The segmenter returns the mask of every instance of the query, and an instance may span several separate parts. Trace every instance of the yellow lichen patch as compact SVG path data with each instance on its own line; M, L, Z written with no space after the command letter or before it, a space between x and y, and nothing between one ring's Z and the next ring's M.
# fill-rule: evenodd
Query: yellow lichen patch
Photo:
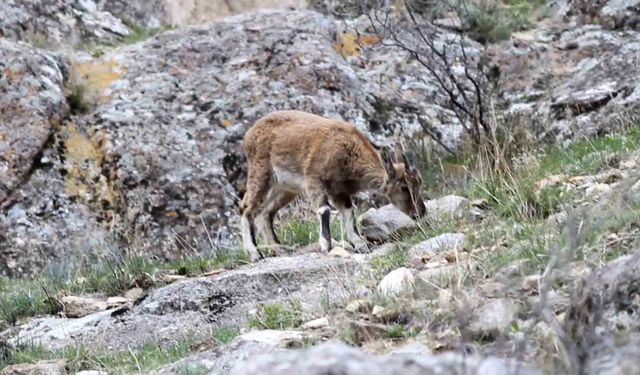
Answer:
M89 134L81 133L73 122L66 122L59 130L59 135L62 139L64 144L65 169L67 173L65 182L66 192L70 197L77 197L89 204L101 209L113 206L117 195L115 190L106 176L102 174L102 168L105 158L105 146L107 142L107 135L101 131L88 131ZM111 217L111 211L107 209L104 216Z
M126 68L113 60L105 61L76 63L72 65L70 81L72 84L84 87L88 99L97 102L103 102L109 99L105 92L114 82L123 78L126 73Z
M16 70L9 68L5 68L5 69L2 75L6 77L9 82L16 81L20 80L25 75L25 71L23 70Z
M233 121L230 119L226 119L222 121L222 126L226 128L227 128L233 125Z
M362 35L358 35L354 33L348 32L341 32L343 33L338 33L335 48L343 57L360 55L362 46L369 46L374 45L380 42L380 38L376 35L370 34Z

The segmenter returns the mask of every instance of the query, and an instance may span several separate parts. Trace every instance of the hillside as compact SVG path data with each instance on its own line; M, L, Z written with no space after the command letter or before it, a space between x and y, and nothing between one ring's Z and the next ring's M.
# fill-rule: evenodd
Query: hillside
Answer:
M639 305L640 133L637 125L640 36L636 1L469 2L466 12L413 2L359 2L389 6L368 13L348 2L300 2L100 1L9 0L0 5L0 60L0 374L130 373L177 374L385 373L482 374L628 374L640 364ZM306 200L299 200L280 213L275 225L286 246L252 265L240 246L238 205L245 189L246 161L240 147L243 134L258 118L277 109L297 109L351 122L379 147L402 144L418 156L428 215L414 221L378 196L358 198L358 227L371 242L372 253L359 254L342 241L338 215L332 214L332 231L338 245L328 255L318 250L318 219Z

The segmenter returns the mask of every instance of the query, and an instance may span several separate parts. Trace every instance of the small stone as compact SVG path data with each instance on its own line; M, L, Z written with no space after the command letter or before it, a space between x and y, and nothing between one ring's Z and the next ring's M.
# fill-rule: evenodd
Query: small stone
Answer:
M116 307L125 304L129 302L129 299L128 299L124 297L117 296L113 296L115 297L109 297L106 302L108 308Z
M418 356L427 355L431 355L432 351L426 346L418 342L409 342L396 349L390 352L390 354L397 355L420 355Z
M288 348L301 346L305 338L308 337L304 332L289 330L291 331L273 330L252 330L236 338L237 341L252 341L266 344L273 347Z
M305 323L301 326L303 329L310 329L312 330L325 328L329 326L330 325L329 321L327 317L324 317L309 321Z
M441 280L456 274L456 268L459 267L459 263L454 265L447 265L426 269L418 273L415 278L415 285L414 287L416 295L421 298L430 299L436 298L440 288Z
M590 198L597 198L601 196L603 194L610 192L612 189L610 185L601 183L597 183L587 187L585 191L585 197Z
M187 277L183 275L167 274L166 274L162 276L162 281L168 284L178 281L182 280L187 279Z
M633 159L627 159L629 160L625 160L620 163L620 168L623 169L627 170L630 169L635 169L637 166L637 161Z
M329 253L330 256L338 258L350 258L351 256L351 254L346 250L342 247L337 246L339 247L334 247Z
M530 275L524 278L522 288L526 291L532 293L538 293L540 284L542 281L542 275L536 275L538 274L534 275Z
M631 188L629 190L628 195L632 204L636 204L640 203L640 180L637 181L637 182L633 184Z
M472 333L476 336L490 339L494 339L504 334L508 331L515 316L515 307L512 301L507 299L502 298L487 302L474 312L472 320L469 328Z
M611 170L601 175L599 179L601 183L606 184L612 184L617 182L621 180L626 177L621 171L617 170Z
M66 362L61 360L57 360L55 361L41 361L34 364L17 364L8 366L1 370L0 371L0 375L62 375L67 374L66 367Z
M488 208L489 207L489 203L487 199L482 198L480 199L476 199L471 201L470 204L472 206L483 210Z
M384 241L389 239L398 233L404 230L409 229L415 226L415 222L408 216L394 206L389 204L376 209L371 209L363 214L361 221L362 223L362 233L365 238L371 241Z
M445 233L419 243L411 248L410 247L409 254L411 258L417 257L421 257L425 254L429 254L431 252L439 252L451 250L462 250L466 243L466 236L461 233Z
M377 288L378 292L384 295L391 296L398 296L408 292L412 292L414 285L414 276L412 272L405 267L402 267L392 271L381 280Z
M125 292L125 298L126 298L130 301L134 302L138 300L144 295L144 290L141 288L136 288L138 287L130 289L129 290Z
M547 187L555 186L567 180L567 176L563 174L558 174L560 175L552 175L545 178L541 180L536 183L536 190L541 190Z
M350 313L366 313L370 312L372 308L372 304L371 301L363 299L359 299L351 302L346 306L345 310Z
M395 309L391 309L376 305L372 311L372 316L379 321L387 323L397 320L400 315L399 311Z
M377 316L381 314L385 309L384 307L377 305L373 307L372 314L373 316Z
M72 318L79 318L101 311L108 309L108 304L106 301L95 298L75 296L66 296L61 299L61 301L64 307L64 312L67 317Z
M373 249L371 256L374 257L384 256L389 254L396 250L398 246L394 243L385 243Z
M433 220L442 220L451 217L462 217L464 212L469 206L469 200L466 198L454 195L449 195L436 199L425 202L427 217Z

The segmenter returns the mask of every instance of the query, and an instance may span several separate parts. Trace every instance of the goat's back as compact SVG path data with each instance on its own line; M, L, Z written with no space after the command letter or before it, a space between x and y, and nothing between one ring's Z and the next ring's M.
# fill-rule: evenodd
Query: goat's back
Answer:
M351 124L335 119L330 119L300 111L276 111L258 120L247 132L244 139L243 147L249 162L268 164L273 169L283 170L289 173L302 176L312 175L334 181L357 180L367 177L380 179L381 159L368 139Z

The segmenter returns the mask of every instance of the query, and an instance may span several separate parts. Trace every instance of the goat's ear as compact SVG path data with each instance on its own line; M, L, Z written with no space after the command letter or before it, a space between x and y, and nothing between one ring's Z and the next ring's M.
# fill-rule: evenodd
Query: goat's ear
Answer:
M387 148L383 148L382 152L381 153L381 157L386 171L390 178L390 179L394 179L396 176L395 169L393 163L393 158L392 158L390 150Z

